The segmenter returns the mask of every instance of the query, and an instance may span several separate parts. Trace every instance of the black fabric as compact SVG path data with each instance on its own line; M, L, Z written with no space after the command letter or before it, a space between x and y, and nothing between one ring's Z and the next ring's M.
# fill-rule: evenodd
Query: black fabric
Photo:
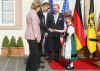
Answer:
M45 21L45 15L44 17L43 12L41 8L40 11L39 10L38 15L40 19L40 28L42 33L48 32L48 28Z
M39 68L40 64L40 56L39 45L36 41L32 40L28 40L29 48L30 53L28 58L27 61L26 66L26 70L33 71L34 71Z
M93 13L94 11L94 0L91 0L90 3L90 7L89 14Z
M53 13L49 13L47 17L47 27L49 28L61 30L64 29L64 15L61 13L60 12L56 23L55 25L55 23ZM48 37L60 37L60 33L56 32L48 32Z
M42 7L38 13L38 15L40 19L40 25L41 37L40 45L40 49L41 55L40 53L41 57L43 55L42 48L43 50L42 45L42 44L44 37L44 35L47 31L48 33L48 28L45 21L45 16L43 14Z
M48 49L49 55L48 53L49 57L50 58L48 58L50 62L52 59L58 60L57 59L59 58L59 54L60 42L60 33L56 32L48 32ZM56 29L60 30L64 29L64 18L63 14L59 13L59 14L56 24L55 23L53 13L49 13L47 17L47 24L48 28ZM54 54L54 58L53 56Z
M52 60L53 59L58 60L59 58L59 52L60 44L59 40L61 39L57 38L48 38L48 43L49 41L48 46L48 53L49 57L48 60Z
M82 22L82 16L81 7L80 0L76 0L76 3L75 8L80 19ZM83 26L83 21L82 24Z

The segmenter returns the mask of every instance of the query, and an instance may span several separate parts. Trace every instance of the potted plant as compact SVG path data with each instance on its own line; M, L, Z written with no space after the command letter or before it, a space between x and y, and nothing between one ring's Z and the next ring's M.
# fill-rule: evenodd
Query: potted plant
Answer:
M9 45L11 48L15 48L16 46L16 39L13 35L11 38L11 40L9 44Z
M10 56L24 56L24 50L23 45L23 41L21 37L18 38L17 43L15 37L13 35L10 42L10 46L9 46L11 50Z
M19 37L17 41L17 48L18 56L24 56L24 48L23 41L21 37Z
M9 46L8 53L9 51L9 56L16 56L17 51L16 50L16 38L13 36L12 35L10 42L9 41Z
M5 36L2 43L2 48L3 46L2 51L2 56L24 56L24 50L23 41L21 37L19 37L16 43L16 38L13 36L12 35L10 42L7 36Z
M1 55L4 56L8 56L8 55L9 51L8 53L9 45L9 40L7 36L6 35L3 39L2 46Z

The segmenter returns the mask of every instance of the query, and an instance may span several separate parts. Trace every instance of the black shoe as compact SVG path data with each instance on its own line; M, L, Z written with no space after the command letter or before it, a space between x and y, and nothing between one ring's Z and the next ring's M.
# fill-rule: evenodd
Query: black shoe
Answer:
M40 63L44 63L45 62L41 60Z
M40 65L40 68L43 69L46 67L44 65Z
M39 71L39 69L34 70L37 71Z
M53 59L52 58L50 55L48 58L48 62L51 63Z
M75 68L73 67L68 66L67 69L67 70L71 70Z
M51 61L53 60L48 60L49 63L53 62Z
M67 64L64 66L66 70L67 69L68 69L69 64Z
M71 70L75 68L73 67L71 67L70 64L66 64L65 67L67 70Z
M29 69L30 68L26 67L26 71L29 71Z
M59 62L59 60L57 59L54 60L57 62Z

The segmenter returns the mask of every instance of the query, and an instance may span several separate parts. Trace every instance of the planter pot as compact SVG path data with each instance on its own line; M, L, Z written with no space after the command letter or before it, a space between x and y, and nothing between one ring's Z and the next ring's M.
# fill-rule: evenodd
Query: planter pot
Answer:
M17 48L16 47L14 48L14 47L9 50L7 49L9 48L2 48L2 56L24 56L24 48L23 47Z
M2 48L1 51L1 56L8 56L8 48Z
M11 51L10 56L24 56L24 48L11 48Z

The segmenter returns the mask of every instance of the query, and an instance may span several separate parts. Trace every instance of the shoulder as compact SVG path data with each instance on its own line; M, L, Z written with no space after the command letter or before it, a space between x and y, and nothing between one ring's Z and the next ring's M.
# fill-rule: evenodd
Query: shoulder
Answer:
M47 16L49 18L53 17L53 13L48 13Z
M64 14L63 13L59 13L60 16L64 16Z
M27 14L27 16L31 16L36 15L36 12L34 10L30 10Z
M49 12L48 11L48 16L52 16L54 14Z

